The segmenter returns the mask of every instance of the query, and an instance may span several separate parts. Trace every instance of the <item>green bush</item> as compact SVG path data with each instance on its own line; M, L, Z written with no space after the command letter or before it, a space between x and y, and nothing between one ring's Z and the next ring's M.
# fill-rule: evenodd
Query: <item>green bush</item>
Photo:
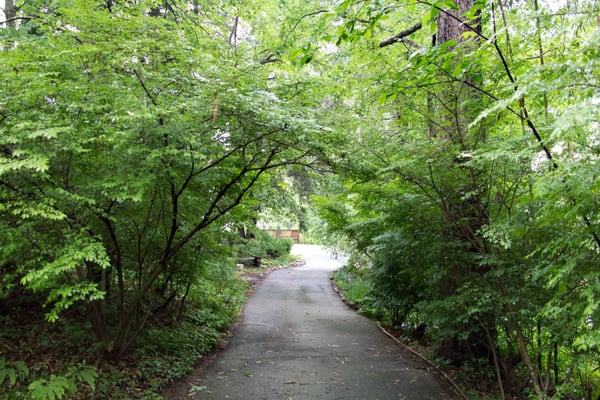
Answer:
M258 230L253 233L253 238L244 240L238 247L238 253L242 258L251 257L255 257L270 258L274 259L286 256L290 253L293 243L292 239L283 238L277 238L272 236L268 233L263 231Z
M267 257L274 258L278 258L289 254L291 250L294 242L290 239L280 238L272 238L265 244L265 250Z
M372 314L372 304L373 300L369 295L371 290L371 286L366 276L366 271L360 268L347 265L333 273L333 279L336 285L342 292L347 299L360 307L361 312L368 314Z

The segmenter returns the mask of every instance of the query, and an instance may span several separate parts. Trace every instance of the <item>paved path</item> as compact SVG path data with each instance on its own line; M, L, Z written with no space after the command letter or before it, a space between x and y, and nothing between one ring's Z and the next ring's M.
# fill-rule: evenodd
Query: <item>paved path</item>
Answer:
M342 303L330 286L329 274L342 263L332 258L318 246L296 245L293 252L302 254L307 262L305 266L275 271L254 291L245 308L244 318L227 350L220 354L196 382L206 389L187 399L280 400L322 400L345 399L377 400L400 399L434 399L438 400L457 399L443 380L423 363L397 345L382 333L373 322L357 314Z

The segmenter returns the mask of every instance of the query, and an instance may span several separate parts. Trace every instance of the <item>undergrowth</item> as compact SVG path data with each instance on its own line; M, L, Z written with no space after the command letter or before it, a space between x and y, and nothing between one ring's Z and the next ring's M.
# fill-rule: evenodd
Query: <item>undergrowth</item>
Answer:
M346 298L352 303L358 306L359 310L362 314L371 315L375 314L375 310L372 306L373 299L370 295L371 286L366 276L367 272L363 269L349 266L344 266L344 267L335 271L332 275L334 281L336 285L343 293Z
M291 263L298 258L289 254L292 244L290 240L273 238L259 233L255 238L238 244L237 256L256 255L264 257L261 268L236 271L234 258L217 258L194 276L185 296L179 295L152 318L133 346L133 350L114 363L102 356L107 344L95 342L86 314L85 305L74 305L54 323L48 323L44 318L43 296L23 290L9 298L0 298L0 400L58 400L63 399L88 400L108 400L161 399L161 389L192 372L199 359L219 346L239 312L248 294L249 284L245 273L264 275L275 266Z
M43 320L35 297L28 295L26 300L13 304L12 312L2 316L2 328L0 332L0 400L38 400L79 399L109 400L161 399L160 391L167 385L192 372L198 360L217 346L236 317L246 297L247 284L236 273L220 274L218 279L203 278L191 287L181 315L173 309L181 304L174 305L155 318L136 342L135 350L116 363L110 363L101 357L89 332L89 327L80 316L85 310L75 308L56 323L50 324Z
M462 369L451 368L442 360L436 359L434 347L422 335L418 326L408 323L404 326L396 327L391 323L391 317L388 312L377 307L378 303L372 294L372 289L368 269L354 266L345 266L332 274L334 283L348 300L358 306L358 312L381 323L401 341L429 359L438 367L443 370L463 387L464 391L470 399L491 399L495 397L489 393L493 390L487 388L482 391L484 382L480 379L475 384L474 377L481 378L481 366L475 366L470 364L464 365ZM490 382L493 377L486 377Z

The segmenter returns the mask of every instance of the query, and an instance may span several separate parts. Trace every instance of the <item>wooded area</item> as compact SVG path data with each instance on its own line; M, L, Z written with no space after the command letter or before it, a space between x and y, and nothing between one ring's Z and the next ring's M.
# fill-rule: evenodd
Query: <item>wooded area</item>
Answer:
M4 0L0 44L0 391L7 399L54 398L145 398L189 370L192 361L158 382L147 376L165 368L155 363L126 374L124 364L189 346L192 359L207 351L236 314L246 292L235 268L237 258L285 253L288 245L258 231L255 221L265 216L296 221L303 236L321 239L352 254L346 274L364 282L363 308L434 350L437 363L461 370L466 384L478 382L472 397L592 399L600 397L600 307L600 230L598 168L600 116L600 4L593 0L470 0L208 1L194 0L96 1ZM29 347L43 336L69 339L78 358L53 361Z

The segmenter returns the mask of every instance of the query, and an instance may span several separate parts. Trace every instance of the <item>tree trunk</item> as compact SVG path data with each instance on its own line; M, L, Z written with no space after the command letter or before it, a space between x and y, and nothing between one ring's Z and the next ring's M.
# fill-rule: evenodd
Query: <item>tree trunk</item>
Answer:
M4 5L4 9L2 10L4 13L4 17L3 21L8 21L5 23L7 27L10 27L15 28L16 26L16 19L15 21L16 13L16 8L14 2L14 0L5 0Z
M479 233L481 228L488 223L487 209L484 203L486 186L480 183L478 172L468 165L470 158L469 154L485 139L485 130L469 128L470 123L480 110L480 95L469 86L468 82L478 71L470 71L470 75L465 77L466 83L461 78L447 85L435 96L439 103L435 110L436 116L440 122L436 131L428 133L440 141L441 147L449 149L451 158L440 168L442 176L447 177L447 182L441 182L440 195L442 199L441 222L441 241L443 245L443 255L440 266L447 272L446 277L440 283L440 298L445 299L450 298L470 277L479 276L487 272L477 264L477 256L486 253L486 245ZM485 312L479 312L472 324L471 334L465 339L448 338L440 345L440 355L458 365L470 359L485 358L493 365L493 350L488 344L496 340L496 326L494 316ZM441 10L438 17L436 39L437 44L453 41L457 43L448 47L448 52L456 52L455 63L461 62L462 46L478 46L477 39L466 39L464 33L469 32L480 32L479 20L465 21L463 16L473 5L473 0L456 0L457 10ZM470 328L465 325L457 330ZM452 171L445 176L444 170Z

